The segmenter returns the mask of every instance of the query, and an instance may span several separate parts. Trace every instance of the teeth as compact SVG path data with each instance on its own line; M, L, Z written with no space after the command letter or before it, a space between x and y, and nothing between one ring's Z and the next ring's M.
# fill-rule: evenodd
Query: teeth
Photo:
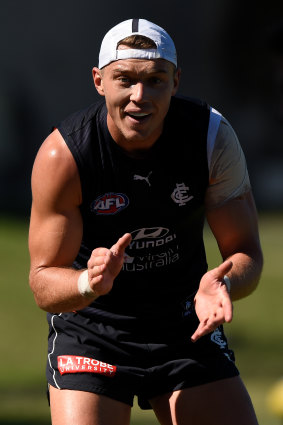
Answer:
M149 115L148 113L144 113L140 112L142 113L136 112L131 113L129 114L136 117L143 117Z

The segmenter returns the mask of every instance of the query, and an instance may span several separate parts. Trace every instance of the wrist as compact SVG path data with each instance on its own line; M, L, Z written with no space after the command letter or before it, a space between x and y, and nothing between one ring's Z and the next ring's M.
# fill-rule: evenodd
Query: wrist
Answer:
M95 299L96 297L96 295L92 288L90 287L89 283L88 274L88 270L86 270L82 272L79 277L77 283L78 290L81 295L85 298Z

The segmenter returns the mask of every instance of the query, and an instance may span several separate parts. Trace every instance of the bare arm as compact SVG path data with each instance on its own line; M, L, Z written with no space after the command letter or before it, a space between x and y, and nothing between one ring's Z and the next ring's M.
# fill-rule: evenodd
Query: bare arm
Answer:
M95 292L93 299L84 297L79 293L77 283L81 272L72 268L72 264L78 253L82 237L83 225L79 207L81 200L81 192L80 181L77 168L74 160L59 132L55 130L46 140L40 149L34 164L32 176L32 183L33 201L31 214L29 238L29 246L31 262L30 273L30 285L36 301L40 308L52 312L62 312L82 309L88 305L97 297L111 290L114 279L122 267L124 250L130 240L130 235L124 235L111 249L101 248L94 250L88 264L89 284Z
M195 308L200 321L200 325L192 337L193 341L212 331L222 323L232 321L232 300L236 300L249 295L257 287L261 273L263 262L262 253L259 240L256 210L251 192L249 192L243 196L229 201L220 207L207 211L207 220L217 241L224 263L218 267L206 273L201 280L199 288L195 298ZM229 294L223 280L224 274L229 276L231 283L231 293Z
M263 259L258 230L258 221L256 209L253 198L252 193L248 192L240 197L232 200L228 202L221 207L207 212L207 220L217 241L223 260L229 259L233 264L231 271L227 274L231 281L231 297L233 301L247 296L256 289L261 274L263 263Z

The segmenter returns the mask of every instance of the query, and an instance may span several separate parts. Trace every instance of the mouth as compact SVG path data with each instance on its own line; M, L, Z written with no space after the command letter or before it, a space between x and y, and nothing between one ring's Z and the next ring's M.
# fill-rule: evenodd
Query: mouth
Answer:
M129 117L130 119L135 121L136 122L143 122L147 120L151 115L151 113L141 112L137 112L131 111L129 112L125 112L125 115Z

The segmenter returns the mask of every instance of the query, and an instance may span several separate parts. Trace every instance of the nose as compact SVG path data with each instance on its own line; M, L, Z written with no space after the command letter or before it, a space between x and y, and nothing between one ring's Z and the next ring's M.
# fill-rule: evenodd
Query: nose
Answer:
M139 103L144 101L145 99L146 91L143 82L137 82L133 85L132 86L132 91L131 93L130 100L136 103Z

